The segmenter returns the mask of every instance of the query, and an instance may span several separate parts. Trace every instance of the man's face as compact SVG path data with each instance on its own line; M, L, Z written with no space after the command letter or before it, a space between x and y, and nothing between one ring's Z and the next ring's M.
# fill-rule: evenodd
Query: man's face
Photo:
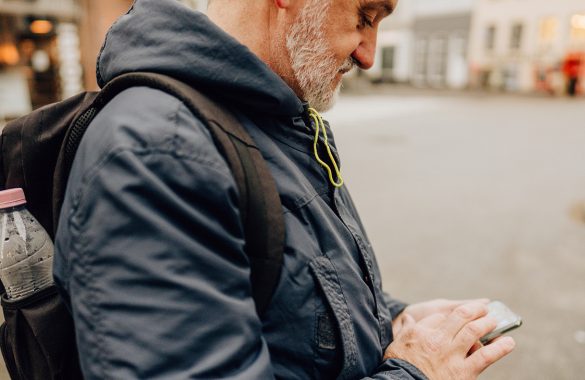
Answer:
M396 0L307 0L286 34L286 48L293 77L293 86L312 107L320 111L324 111L332 107L340 90L342 76L356 66L366 69L372 67L375 52L377 28L380 21L389 14L396 4Z

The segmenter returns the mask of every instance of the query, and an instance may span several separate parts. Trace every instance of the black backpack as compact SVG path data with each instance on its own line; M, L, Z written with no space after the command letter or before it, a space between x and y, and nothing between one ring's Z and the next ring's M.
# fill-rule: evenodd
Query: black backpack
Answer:
M132 73L119 76L104 87L102 91L83 93L61 102L44 107L7 124L0 137L0 188L23 188L27 198L27 207L54 239L70 170L79 144L87 128L98 112L116 95L131 87L145 86L163 91L181 100L189 109L210 131L216 145L229 164L239 190L241 215L246 237L245 250L251 265L251 282L257 313L262 315L269 303L279 278L283 257L284 225L280 200L274 181L258 148L231 112L224 106L185 83L164 75L149 73ZM3 356L12 379L82 379L75 339L73 320L56 288L52 286L25 299L14 302L2 297L2 303L5 319L0 331L0 342Z

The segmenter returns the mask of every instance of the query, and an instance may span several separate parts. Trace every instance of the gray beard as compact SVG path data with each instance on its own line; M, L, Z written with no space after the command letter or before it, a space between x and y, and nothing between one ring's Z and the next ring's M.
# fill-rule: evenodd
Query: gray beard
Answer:
M301 12L295 22L291 27L286 39L286 47L290 56L291 66L299 87L306 101L319 112L323 112L331 108L337 99L341 86L341 81L337 86L333 85L340 70L343 69L348 70L354 66L352 58L348 58L341 67L337 65L335 56L329 47L322 29L332 0L310 0Z

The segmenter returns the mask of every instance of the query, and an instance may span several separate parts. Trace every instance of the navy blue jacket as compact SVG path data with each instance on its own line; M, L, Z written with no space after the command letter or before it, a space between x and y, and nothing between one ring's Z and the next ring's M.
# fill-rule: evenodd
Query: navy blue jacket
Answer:
M243 249L244 239L238 207L238 193L233 176L206 129L180 101L159 91L142 87L128 89L112 100L95 118L82 141L72 169L56 239L55 278L73 314L83 372L87 379L191 379L228 377L235 379L362 379L420 379L425 377L415 367L401 360L383 360L383 352L392 339L391 320L406 306L382 293L381 278L375 257L346 187L334 189L312 154L314 127L308 123L305 108L289 87L252 53L204 17L173 0L138 0L131 11L117 22L109 32L98 61L97 74L100 85L125 72L150 71L174 76L225 99L262 151L280 193L286 232L283 271L276 292L265 315L258 318L251 295L249 264Z

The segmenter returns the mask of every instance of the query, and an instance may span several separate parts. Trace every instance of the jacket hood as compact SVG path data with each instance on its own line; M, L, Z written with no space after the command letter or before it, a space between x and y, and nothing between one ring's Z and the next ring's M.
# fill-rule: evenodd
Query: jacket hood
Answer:
M196 87L211 92L236 106L264 113L286 116L297 116L303 112L303 104L290 87L262 61L246 47L222 30L201 13L193 11L175 0L136 0L130 11L119 19L111 28L108 33L97 62L97 82L102 87L115 77L125 73L139 71L153 72L172 76Z

